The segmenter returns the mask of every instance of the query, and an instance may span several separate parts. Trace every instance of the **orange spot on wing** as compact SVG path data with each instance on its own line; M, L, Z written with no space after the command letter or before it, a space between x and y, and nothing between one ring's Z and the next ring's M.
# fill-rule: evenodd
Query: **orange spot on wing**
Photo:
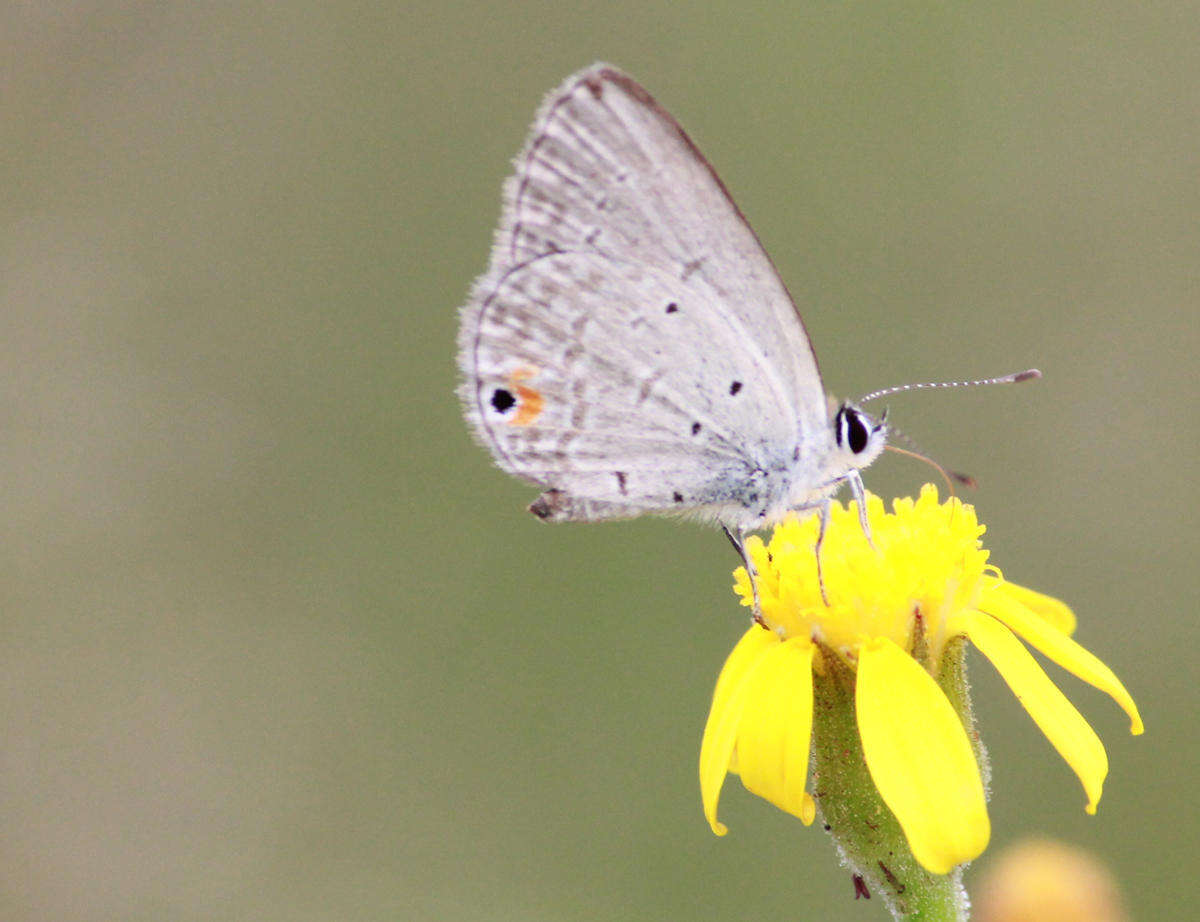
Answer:
M516 390L520 399L520 403L516 414L510 422L512 425L527 426L533 423L542 413L544 406L544 399L540 392L523 385L516 385Z
M523 365L508 376L508 382L510 386L517 394L519 401L516 414L509 420L509 425L522 426L528 426L537 420L543 412L545 400L541 392L522 383L536 375L537 370Z

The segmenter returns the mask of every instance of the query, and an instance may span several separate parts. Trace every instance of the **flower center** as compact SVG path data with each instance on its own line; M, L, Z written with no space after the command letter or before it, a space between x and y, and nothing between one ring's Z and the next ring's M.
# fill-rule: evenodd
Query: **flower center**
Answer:
M939 504L936 489L927 485L917 499L897 499L888 513L879 497L868 495L867 510L874 548L859 525L855 504L834 504L821 549L821 568L828 604L821 594L814 551L819 523L816 516L787 520L776 528L768 545L754 538L747 544L758 568L762 612L767 625L785 639L804 635L832 649L851 666L856 665L860 646L874 638L888 638L910 653L918 619L933 662L939 660L946 639L944 623L948 613L975 607L989 555L980 545L984 527L978 523L973 508L954 499ZM740 569L736 589L747 605L750 591L748 581Z

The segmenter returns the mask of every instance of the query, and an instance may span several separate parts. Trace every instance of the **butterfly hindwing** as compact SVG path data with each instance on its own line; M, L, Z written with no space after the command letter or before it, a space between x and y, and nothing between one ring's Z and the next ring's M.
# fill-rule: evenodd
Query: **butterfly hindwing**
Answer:
M539 259L510 272L481 309L473 355L474 409L483 437L502 467L531 481L577 497L604 500L639 511L671 511L738 500L738 486L753 482L755 469L777 466L779 446L794 443L795 421L773 396L752 355L728 328L728 320L700 298L706 295L651 267L613 261L594 254L561 253ZM732 349L712 350L712 342L732 339Z

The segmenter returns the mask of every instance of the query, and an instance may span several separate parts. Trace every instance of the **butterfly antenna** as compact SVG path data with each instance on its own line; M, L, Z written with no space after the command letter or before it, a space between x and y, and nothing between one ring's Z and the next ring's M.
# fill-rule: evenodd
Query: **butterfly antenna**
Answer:
M890 387L870 393L859 399L854 403L861 404L883 397L898 393L914 390L925 389L965 387L983 385L1019 383L1040 378L1042 373L1037 369L1027 369L1027 370L1003 376L973 380L946 382L927 382Z

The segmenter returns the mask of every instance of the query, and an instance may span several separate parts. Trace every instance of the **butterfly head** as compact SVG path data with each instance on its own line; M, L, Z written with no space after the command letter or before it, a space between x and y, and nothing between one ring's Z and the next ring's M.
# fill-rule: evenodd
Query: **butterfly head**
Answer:
M861 469L871 464L883 450L887 442L888 428L886 422L886 410L877 420L850 402L844 402L838 408L834 417L833 425L836 448L847 469Z

